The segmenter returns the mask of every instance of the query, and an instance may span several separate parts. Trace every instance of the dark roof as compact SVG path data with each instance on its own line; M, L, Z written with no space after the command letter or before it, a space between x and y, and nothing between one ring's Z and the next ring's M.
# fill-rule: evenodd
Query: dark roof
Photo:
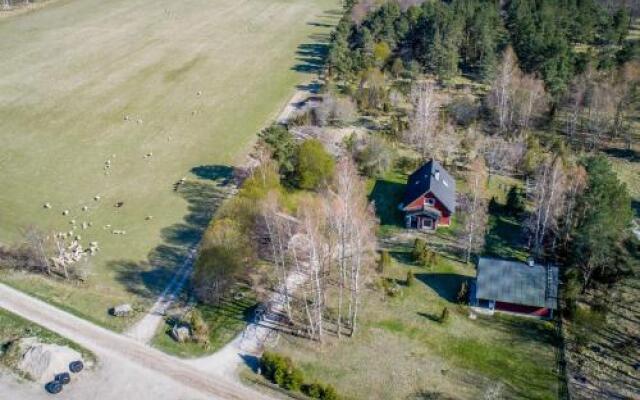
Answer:
M431 191L435 197L448 209L450 213L454 213L456 204L456 185L455 181L443 167L436 161L432 159L417 170L409 177L404 198L403 205L406 206L421 196Z
M479 299L492 300L515 304L556 309L558 286L558 268L552 265L547 266L535 263L532 267L528 263L489 258L480 258L477 269L476 296Z

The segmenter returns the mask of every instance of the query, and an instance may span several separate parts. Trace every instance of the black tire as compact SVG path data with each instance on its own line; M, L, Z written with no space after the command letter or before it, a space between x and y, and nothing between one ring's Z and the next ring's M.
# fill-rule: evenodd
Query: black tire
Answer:
M56 394L60 393L63 389L63 387L62 383L55 381L51 381L53 382L50 382L45 385L45 389L48 393L52 394Z
M83 362L81 361L74 361L69 364L69 370L73 373L78 373L82 371L84 367Z
M71 380L70 374L66 372L58 374L55 377L55 381L56 381L64 385L69 384Z

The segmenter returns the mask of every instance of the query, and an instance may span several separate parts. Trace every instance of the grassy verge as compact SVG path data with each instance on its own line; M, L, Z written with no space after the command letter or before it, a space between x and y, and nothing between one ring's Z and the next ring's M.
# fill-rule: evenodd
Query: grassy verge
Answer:
M195 306L200 312L203 318L208 325L210 332L209 336L210 346L206 348L199 344L191 342L189 343L179 343L170 337L170 333L172 328L171 321L168 319L158 331L152 341L153 346L169 354L185 358L191 358L208 355L214 353L228 343L240 333L245 327L256 305L256 301L254 297L248 296L238 300L231 299L223 300L219 306L212 306L201 304Z
M14 341L22 338L31 337L36 337L42 342L67 346L81 353L85 361L89 361L95 363L96 360L95 355L77 344L57 334L5 310L0 308L0 362L11 368L12 364L1 355L9 344Z

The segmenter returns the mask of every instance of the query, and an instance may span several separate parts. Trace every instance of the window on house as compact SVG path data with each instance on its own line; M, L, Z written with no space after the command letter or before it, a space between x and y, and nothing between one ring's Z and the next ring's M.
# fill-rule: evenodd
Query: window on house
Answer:
M427 204L430 206L434 206L435 204L435 200L434 198L431 198L427 199Z

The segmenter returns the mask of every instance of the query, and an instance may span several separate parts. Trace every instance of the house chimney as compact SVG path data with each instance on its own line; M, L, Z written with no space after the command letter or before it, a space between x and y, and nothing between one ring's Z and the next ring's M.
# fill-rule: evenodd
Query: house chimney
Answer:
M436 180L439 180L440 174L439 170L436 170L434 174Z
M534 267L535 265L535 261L533 257L529 257L527 260L527 263L529 267Z

